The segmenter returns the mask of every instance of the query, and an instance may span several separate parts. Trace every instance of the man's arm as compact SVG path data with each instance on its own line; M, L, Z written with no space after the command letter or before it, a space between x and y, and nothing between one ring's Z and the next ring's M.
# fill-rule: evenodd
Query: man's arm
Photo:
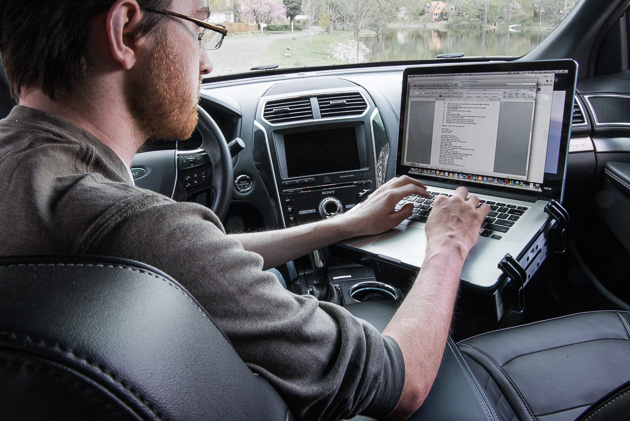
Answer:
M467 197L467 189L459 188L452 197L438 196L435 201L426 228L428 242L426 256L419 274L411 290L383 333L395 339L404 355L405 373L405 381L401 398L395 409L389 416L393 419L405 419L412 415L424 401L434 381L441 362L449 330L462 267L468 253L477 240L481 223L489 211L488 205L480 205L478 199L474 196Z
M410 204L397 212L393 211L395 206L403 197L414 194L427 196L426 189L423 184L416 180L403 176L389 181L370 195L366 201L356 206L350 211L326 220L285 229L255 233L234 234L230 236L241 242L246 250L253 251L264 257L264 269L277 266L291 260L307 254L314 250L355 236L376 234L384 232L394 227L410 216L413 208Z

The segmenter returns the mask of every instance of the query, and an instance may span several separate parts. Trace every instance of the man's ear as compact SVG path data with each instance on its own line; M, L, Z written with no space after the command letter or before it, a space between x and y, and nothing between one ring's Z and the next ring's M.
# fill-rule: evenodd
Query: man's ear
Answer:
M138 3L134 0L117 0L114 5L110 8L107 18L107 33L109 48L114 59L119 62L124 69L129 70L135 65L137 59L136 52L138 39L136 32L141 23L143 13Z

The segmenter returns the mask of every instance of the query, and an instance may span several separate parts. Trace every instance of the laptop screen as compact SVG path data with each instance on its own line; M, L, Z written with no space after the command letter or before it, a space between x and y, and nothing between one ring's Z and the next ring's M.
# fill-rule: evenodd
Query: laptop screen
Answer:
M472 190L491 190L517 193L539 198L562 200L576 77L576 63L570 60L494 63L409 68L404 71L397 173L446 184L465 185Z

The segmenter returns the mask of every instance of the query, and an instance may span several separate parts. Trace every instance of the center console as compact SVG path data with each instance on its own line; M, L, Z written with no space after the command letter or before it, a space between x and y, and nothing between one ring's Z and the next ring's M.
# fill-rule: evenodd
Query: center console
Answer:
M268 155L273 167L272 195L276 196L283 224L287 227L330 217L351 209L375 189L381 181L377 176L377 150L388 143L378 111L365 91L343 80L339 89L306 91L300 96L285 97L281 95L267 95L261 100L255 125L255 137L264 137Z
M326 124L286 130L277 130L273 132L272 145L278 170L277 184L286 226L305 223L315 219L328 218L352 208L363 195L367 194L375 187L373 149L370 144L371 140L362 122L350 122L339 124Z

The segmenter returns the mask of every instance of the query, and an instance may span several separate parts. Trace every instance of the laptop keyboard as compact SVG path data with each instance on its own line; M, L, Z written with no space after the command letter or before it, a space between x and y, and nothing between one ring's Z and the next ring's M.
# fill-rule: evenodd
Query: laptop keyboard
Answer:
M519 206L500 202L482 200L481 202L489 205L491 210L482 224L482 230L480 234L482 236L500 240L505 233L516 223L528 208L523 206ZM426 198L421 196L415 195L406 197L397 203L395 210L398 211L407 203L413 203L414 208L411 215L407 220L422 222L426 222L432 208L433 202L436 196L447 194L427 191L431 197Z

